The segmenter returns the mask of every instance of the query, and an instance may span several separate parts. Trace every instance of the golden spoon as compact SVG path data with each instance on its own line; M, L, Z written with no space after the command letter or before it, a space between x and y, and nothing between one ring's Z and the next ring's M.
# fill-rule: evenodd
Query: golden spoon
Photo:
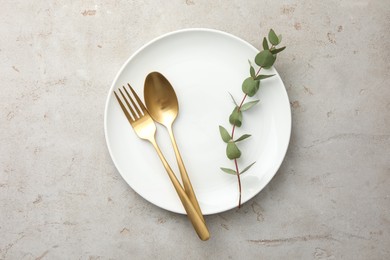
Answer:
M144 89L144 97L146 106L152 118L157 122L163 125L167 128L174 149L185 191L191 202L201 218L205 222L197 200L191 184L186 170L175 140L172 128L173 123L177 117L179 109L177 97L172 86L164 76L158 72L150 72L145 80Z

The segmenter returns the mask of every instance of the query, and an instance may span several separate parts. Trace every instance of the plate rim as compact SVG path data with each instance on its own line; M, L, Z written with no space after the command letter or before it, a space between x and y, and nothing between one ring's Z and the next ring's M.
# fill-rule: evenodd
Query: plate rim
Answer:
M114 87L118 79L132 59L145 49L156 42L176 34L191 32L210 32L226 36L235 39L251 48L259 53L258 49L248 42L239 37L227 32L220 30L209 28L195 27L193 28L186 28L173 31L166 33L154 38L143 45L127 58L117 73L111 84L106 97L104 113L104 134L107 148L111 159L117 171L125 182L141 197L153 205L168 211L184 215L187 215L185 213L170 209L168 209L156 204L138 193L132 186L132 185L125 180L122 174L119 170L115 159L112 155L112 150L108 141L107 121L108 109ZM264 185L260 186L257 192L250 196L240 204L242 205L254 198L257 195L266 187L278 172L285 158L291 141L292 125L292 114L291 107L288 105L288 130L288 140L285 148L282 154L280 161L275 164L276 170L269 179L264 182ZM274 69L276 74L280 80L283 87L283 91L288 102L290 103L289 97L286 88L280 75L276 69L272 66ZM211 215L221 213L236 208L236 204L222 210L212 211L203 215Z

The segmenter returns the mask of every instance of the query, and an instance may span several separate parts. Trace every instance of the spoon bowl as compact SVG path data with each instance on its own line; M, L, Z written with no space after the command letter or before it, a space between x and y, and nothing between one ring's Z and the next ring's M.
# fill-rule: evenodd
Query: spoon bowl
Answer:
M147 75L145 80L144 91L145 103L147 108L149 112L152 116L155 121L163 125L172 125L175 120L177 116L179 111L178 100L175 92L172 86L169 82L161 73L157 72L153 72Z

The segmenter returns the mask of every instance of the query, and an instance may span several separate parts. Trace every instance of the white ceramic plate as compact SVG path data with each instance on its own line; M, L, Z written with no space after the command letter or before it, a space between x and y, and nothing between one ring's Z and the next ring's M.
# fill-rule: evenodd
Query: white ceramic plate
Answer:
M179 147L201 208L205 215L217 213L231 209L238 205L238 190L237 177L221 172L220 167L234 168L232 161L228 160L225 154L225 145L220 137L218 127L222 125L231 130L228 119L233 107L229 92L238 100L242 99L241 83L249 74L248 59L253 61L258 50L248 43L228 33L209 29L186 29L164 35L148 43L129 58L120 70L113 82L108 94L105 110L104 126L107 145L114 164L124 179L137 193L150 202L169 211L185 214L184 209L155 151L149 143L138 138L125 117L112 92L116 89L129 82L142 99L144 79L150 71L159 71L172 83L179 100L179 115L174 125L174 130ZM241 169L256 160L256 164L242 176L242 204L260 192L276 173L282 162L289 143L291 128L291 114L289 101L283 82L275 69L262 71L266 74L276 74L275 76L262 82L260 91L255 95L262 101L244 114L243 127L237 129L236 137L247 132L253 136L239 144L243 156L238 160ZM166 129L158 125L157 140L176 174L180 176Z

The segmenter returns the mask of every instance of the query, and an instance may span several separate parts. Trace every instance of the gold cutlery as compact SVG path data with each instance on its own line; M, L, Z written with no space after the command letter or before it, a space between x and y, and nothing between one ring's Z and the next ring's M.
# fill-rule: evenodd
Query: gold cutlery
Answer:
M167 172L176 191L187 213L187 215L201 240L208 240L210 235L206 225L201 216L197 211L179 182L176 177L162 153L155 139L156 126L144 105L130 85L128 85L136 101L136 103L124 86L123 89L126 94L126 97L122 91L118 89L125 103L123 103L115 91L114 92L116 98L129 122L139 138L149 141L155 149Z
M169 134L172 143L179 168L185 192L186 192L190 200L201 217L204 222L203 215L193 189L181 156L175 139L172 127L179 111L178 100L175 92L169 81L159 72L151 72L146 76L144 87L144 96L145 104L151 117L157 122L165 126Z

